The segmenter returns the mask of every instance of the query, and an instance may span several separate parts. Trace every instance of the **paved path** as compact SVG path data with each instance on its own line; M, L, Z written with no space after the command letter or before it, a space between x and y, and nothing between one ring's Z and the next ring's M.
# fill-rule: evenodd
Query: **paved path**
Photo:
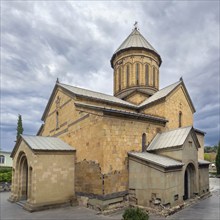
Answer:
M188 207L177 213L176 213L168 218L166 219L185 220L219 220L220 218L220 179L218 178L210 178L210 189L212 196L203 200L196 204L190 207Z
M96 215L96 211L82 207L79 206L75 207L67 207L55 209L53 209L41 211L31 213L26 211L20 206L14 203L11 203L7 201L8 196L9 198L10 193L6 192L4 192L0 194L1 204L1 208L0 219L3 220L40 220L38 219L45 220L67 220L71 219L78 220L99 220L103 219L109 220L114 219L119 220L118 216L113 217L113 218L106 216L100 215Z
M2 192L0 195L0 219L3 220L56 220L109 220L121 220L122 218L123 211L113 214L109 216L100 215L96 215L96 211L82 207L68 207L48 210L36 212L31 213L26 211L21 207L16 204L8 202L7 200L10 194L11 193L6 192ZM170 219L174 220L197 220L195 219L204 220L220 220L220 214L219 210L220 204L220 179L210 178L210 188L212 192L212 196L208 198L203 200L196 204L190 207L188 207L177 213L167 218L158 217L150 216L150 220L166 220Z

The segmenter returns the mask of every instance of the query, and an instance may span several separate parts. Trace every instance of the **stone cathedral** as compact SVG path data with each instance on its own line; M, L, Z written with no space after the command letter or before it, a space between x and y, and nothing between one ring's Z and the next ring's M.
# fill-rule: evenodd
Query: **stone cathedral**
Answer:
M130 34L122 43L112 56L110 63L113 69L114 87L114 92L113 96L68 85L57 81L42 116L43 123L36 136L22 135L12 151L13 167L12 191L9 200L13 202L20 202L26 210L34 211L67 204L78 204L101 210L111 209L129 202L137 205L155 208L159 205L171 207L197 195L201 196L209 193L208 162L203 160L204 140L204 132L193 127L193 116L195 112L195 108L182 78L159 90L160 68L162 61L161 56L139 31L136 26Z

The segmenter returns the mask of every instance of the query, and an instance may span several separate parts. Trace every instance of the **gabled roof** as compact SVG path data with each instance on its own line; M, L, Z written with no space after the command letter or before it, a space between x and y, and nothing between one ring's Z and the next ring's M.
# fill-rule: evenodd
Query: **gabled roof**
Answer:
M58 83L59 86L69 91L75 95L91 98L98 100L101 100L113 103L117 103L118 104L136 108L136 105L130 103L118 98L114 96L102 93L89 90L81 88L68 85L64 84Z
M100 100L106 103L114 104L122 106L127 107L134 109L137 109L137 106L114 96L102 93L89 90L73 86L60 83L57 82L54 88L46 107L42 117L41 120L45 121L44 120L45 118L48 110L49 110L50 105L57 89L59 87L65 90L71 94L74 95L81 97L87 98L95 100Z
M211 162L204 160L198 159L199 166L200 165L207 165L211 164Z
M154 164L161 166L165 168L176 167L182 167L184 164L178 161L164 156L158 155L152 153L144 152L128 152L128 156L129 155L137 158L151 163Z
M125 50L135 48L133 49L140 48L149 50L153 52L159 57L160 63L160 65L162 61L160 56L159 54L153 47L143 36L137 29L136 27L131 33L123 42L114 53L111 59L111 65L113 66L112 64L113 60L117 53L118 53Z
M150 97L146 99L147 100L141 103L143 104L138 105L132 104L128 102L114 96L102 93L89 90L73 86L60 83L57 82L54 88L41 119L44 121L45 118L56 91L58 87L62 88L63 89L72 95L74 95L80 97L88 98L93 100L100 101L100 100L105 103L113 104L121 106L130 108L131 109L138 110L158 101L162 100L165 98L180 85L182 85L185 90L186 93L189 101L194 112L195 112L195 109L188 93L182 80L181 80L177 82L160 90Z
M30 135L21 135L20 139L19 140L16 144L11 154L11 158L15 154L18 148L21 141L22 139L32 150L37 151L75 151L75 148L74 148L67 144L65 142L58 138L54 137L35 136Z
M139 105L138 108L142 108L153 103L164 99L173 91L180 85L182 85L185 91L189 102L192 108L193 112L195 112L196 111L191 99L186 88L184 83L182 79L177 82L166 87L158 91Z
M158 133L150 144L147 149L147 151L152 151L160 149L170 148L175 147L182 146L184 143L189 134L193 129L192 125L188 127L184 127L173 130L166 132L162 133Z

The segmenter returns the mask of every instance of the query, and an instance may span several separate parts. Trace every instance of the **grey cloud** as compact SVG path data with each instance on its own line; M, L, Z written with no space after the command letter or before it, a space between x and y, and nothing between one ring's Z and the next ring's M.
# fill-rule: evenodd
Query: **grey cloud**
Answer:
M41 123L40 119L57 77L62 82L106 93L112 94L112 70L109 62L113 53L131 31L135 20L139 21L140 31L159 52L162 57L163 61L160 71L160 83L163 87L178 80L182 75L197 110L195 117L195 126L207 131L207 143L214 144L218 141L218 121L211 115L218 116L218 109L215 105L219 98L217 74L219 76L219 47L218 43L219 33L219 2L160 1L134 2L83 2L79 1L61 2L57 1L53 2L43 1L28 2L4 1L2 5L2 31L1 35L2 41L2 82L1 86L2 98L1 103L3 107L1 111L5 118L1 118L3 127L1 129L4 136L0 147L12 149L18 113L22 114L26 133L36 133ZM214 129L210 130L210 120Z

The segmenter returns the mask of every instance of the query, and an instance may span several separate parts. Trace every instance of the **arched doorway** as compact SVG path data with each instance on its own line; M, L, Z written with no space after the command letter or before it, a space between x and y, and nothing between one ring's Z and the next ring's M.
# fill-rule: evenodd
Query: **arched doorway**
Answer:
M184 177L184 194L183 199L185 200L193 197L195 192L196 192L196 175L195 166L191 163L189 163L186 168L185 170Z
M28 163L26 155L22 152L19 157L18 160L18 178L18 200L27 200L28 198Z

